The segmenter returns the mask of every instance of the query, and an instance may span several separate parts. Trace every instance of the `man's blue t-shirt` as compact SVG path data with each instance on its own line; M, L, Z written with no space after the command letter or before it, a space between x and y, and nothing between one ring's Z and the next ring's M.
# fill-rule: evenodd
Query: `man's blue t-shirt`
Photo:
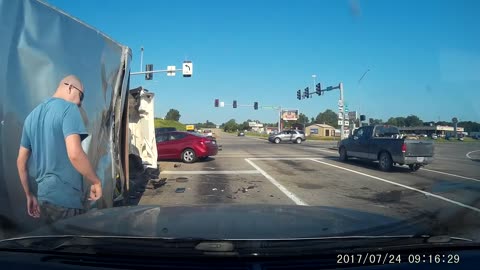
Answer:
M82 201L83 191L82 175L74 168L69 159L66 148L65 138L70 135L75 134L79 134L82 140L87 137L87 133L77 105L59 98L50 98L35 108L27 117L24 124L21 141L21 145L31 151L31 155L30 159L35 168L34 176L38 185L38 200L48 202L58 206L69 208L83 209Z

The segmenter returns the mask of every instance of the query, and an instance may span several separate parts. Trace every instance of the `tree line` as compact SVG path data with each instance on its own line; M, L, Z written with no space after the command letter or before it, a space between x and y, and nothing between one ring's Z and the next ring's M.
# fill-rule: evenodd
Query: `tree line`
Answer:
M371 118L368 119L367 123L371 125L384 124L402 127L433 126L435 125L453 126L453 122L443 121L424 121L416 115L411 114L405 117L401 116L395 117L390 117L386 122L381 119ZM330 109L328 109L323 112L318 113L316 117L309 118L306 114L300 113L298 119L295 121L283 121L283 127L287 129L292 127L294 124L298 124L308 126L314 124L326 124L338 128L338 114ZM252 130L248 122L260 122L249 119L238 124L235 119L231 119L219 126L226 131L232 132L239 130ZM457 123L457 127L463 127L466 132L480 132L480 123L471 121L461 121ZM170 109L167 113L165 117L166 120L170 120L179 121L181 116L180 112L175 109ZM198 128L217 128L214 123L207 120L205 123L197 123L194 125ZM278 122L274 123L263 123L267 126L278 127ZM349 121L355 121L356 126L360 126L359 119Z

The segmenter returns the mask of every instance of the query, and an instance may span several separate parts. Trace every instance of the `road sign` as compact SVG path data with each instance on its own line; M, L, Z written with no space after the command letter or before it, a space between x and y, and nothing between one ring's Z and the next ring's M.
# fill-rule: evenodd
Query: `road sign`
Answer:
M343 107L338 107L339 112L343 112Z
M344 126L349 126L349 121L347 120L345 121L344 122Z
M190 61L184 61L182 67L183 77L191 77L193 73L193 63Z
M225 106L225 102L220 102L220 107L224 107Z
M338 126L342 126L343 122L343 120L338 120Z
M299 114L299 110L282 110L281 114L281 118L284 120L289 121L294 121L298 120Z
M344 113L340 112L338 114L338 119L343 119L343 114Z
M338 106L341 107L343 107L343 101L341 100L338 101Z
M358 114L357 111L351 111L347 114L349 115L349 119L356 119L358 118Z
M175 66L167 66L167 76L175 76L175 72L176 68Z

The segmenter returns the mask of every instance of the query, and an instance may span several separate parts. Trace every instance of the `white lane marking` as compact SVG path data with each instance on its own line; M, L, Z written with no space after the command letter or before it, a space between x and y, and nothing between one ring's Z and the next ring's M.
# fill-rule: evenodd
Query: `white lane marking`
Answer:
M250 160L309 160L313 158L318 158L318 156L312 156L308 157L295 157L297 158L291 157L282 158L276 157L267 157L251 158L247 158Z
M245 136L245 138L247 138L257 140L264 141L268 141L268 138L263 137L259 138L260 137Z
M423 168L422 167L421 171L427 171L446 175L463 179L476 181L479 182L480 182L480 179L473 178L459 175L452 174L444 172L434 170Z
M263 170L249 159L245 159L245 161L246 161L257 170L274 185L281 191L289 198L298 205L308 206L309 205L297 197L294 193L291 192Z
M319 151L330 153L337 154L339 153L334 151L321 149L311 148L318 151Z
M248 155L242 154L234 155L236 154L231 154L229 155L218 155L214 157L218 158L216 157L221 158L251 158L249 159L256 158L274 158L279 155L271 156L273 155ZM308 157L313 158L319 157L319 155L286 155L280 154L280 156L284 157L295 158L304 158Z
M479 152L480 150L473 150L475 151L471 151L466 154L466 157L470 159L474 159L471 157L470 158L470 154L475 152Z
M374 179L394 185L408 189L414 191L421 193L427 196L429 196L460 206L480 213L480 209L472 206L461 203L435 194L424 191L405 185L401 184L381 178L353 170L325 162L313 159L310 160L312 161L333 167L350 172L368 177Z
M260 172L256 170L243 170L241 171L161 171L160 174L163 175L167 174L171 175L174 174L191 175L195 175L202 174L200 175L215 174L260 174Z

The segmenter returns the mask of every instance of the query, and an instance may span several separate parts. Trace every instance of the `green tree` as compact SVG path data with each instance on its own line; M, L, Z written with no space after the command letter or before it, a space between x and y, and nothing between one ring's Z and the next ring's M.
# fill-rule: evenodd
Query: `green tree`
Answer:
M405 127L406 125L405 119L407 118L401 117L390 117L386 123L386 124L395 126L400 127Z
M415 115L411 115L405 118L405 126L410 127L422 126L423 125L423 121L417 116Z
M300 112L298 119L294 122L301 124L307 124L309 123L309 119L305 114L301 113Z
M167 113L165 117L165 120L170 120L179 121L179 120L181 116L178 110L174 109L170 109Z
M253 122L252 120L248 119L248 120L243 122L243 123L238 125L238 129L241 130L251 130L251 128L249 124L249 122Z
M465 132L480 132L480 123L469 121L460 121L462 122L458 122L457 125L459 127L463 127L465 130Z
M381 119L379 119L369 118L369 124L372 125L379 125L383 124L383 120Z
M395 117L391 117L387 120L386 124L396 126L398 126L397 121Z
M224 124L223 128L225 132L233 132L237 130L238 129L238 125L234 119L232 119L230 120Z
M338 117L336 113L329 109L328 109L322 113L319 113L316 118L315 121L315 123L320 124L325 124L338 128Z
M207 120L204 125L205 128L216 128L216 124Z
M435 125L446 126L453 126L453 124L449 122L443 121L439 121L435 123Z

